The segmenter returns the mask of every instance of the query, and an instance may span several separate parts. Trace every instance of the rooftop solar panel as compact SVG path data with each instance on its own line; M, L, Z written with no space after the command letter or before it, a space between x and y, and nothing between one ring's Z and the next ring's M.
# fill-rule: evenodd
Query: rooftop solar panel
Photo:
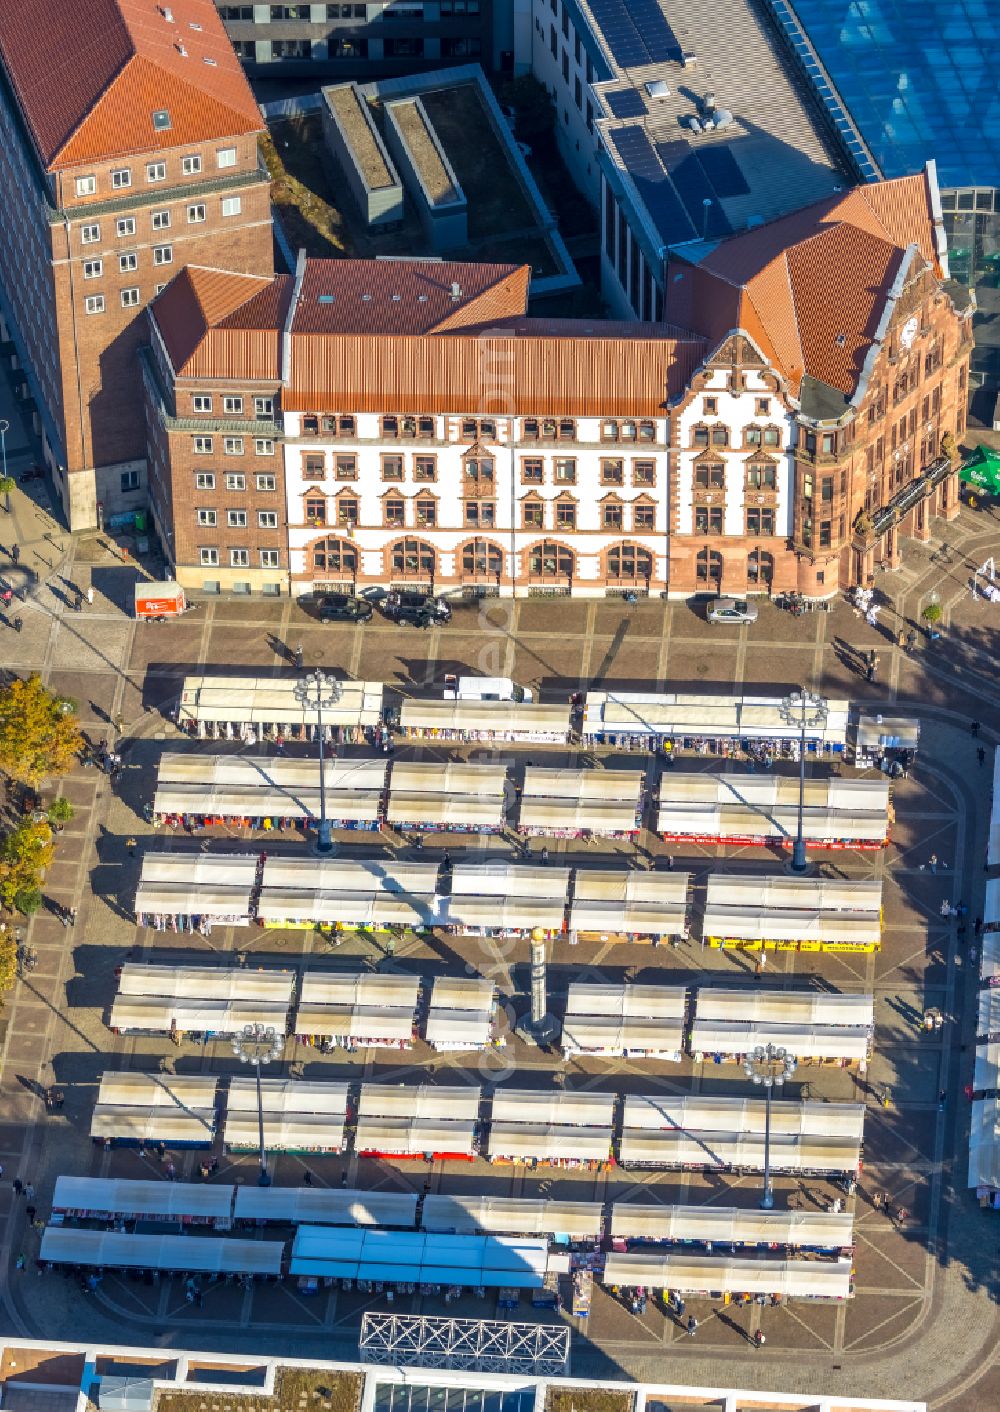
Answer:
M667 170L694 226L703 238L724 236L732 231L714 190L702 167L697 153L684 142L656 144L657 154Z
M604 40L620 68L638 67L649 64L680 60L682 52L674 34L660 8L659 0L634 0L627 6L620 0L591 0L590 7Z
M652 222L664 243L670 245L696 239L699 233L689 218L662 165L644 129L634 126L617 131L613 137L623 165L628 170Z
M602 96L614 118L624 119L643 116L645 112L645 105L641 95L635 88L621 91L605 92Z
M728 148L721 146L706 146L699 149L698 155L703 169L716 194L720 198L736 197L749 194L750 188L734 156Z

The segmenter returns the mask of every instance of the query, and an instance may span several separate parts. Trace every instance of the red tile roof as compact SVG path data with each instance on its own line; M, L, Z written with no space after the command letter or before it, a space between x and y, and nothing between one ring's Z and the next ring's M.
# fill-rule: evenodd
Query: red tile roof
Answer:
M259 277L189 266L182 270L150 307L177 376L276 381L280 378L280 343L293 283L291 276Z
M156 151L262 130L263 120L212 0L53 0L0 0L0 55L44 167L54 169L142 152ZM152 114L163 109L170 114L170 128L154 130Z

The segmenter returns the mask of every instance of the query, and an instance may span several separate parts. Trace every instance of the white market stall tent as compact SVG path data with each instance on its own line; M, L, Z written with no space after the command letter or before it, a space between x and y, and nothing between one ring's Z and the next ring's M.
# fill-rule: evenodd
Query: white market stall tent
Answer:
M207 1075L180 1075L106 1071L102 1075L91 1127L91 1136L98 1141L143 1144L162 1143L173 1146L210 1146L215 1135L219 1078Z
M256 915L263 927L276 929L326 927L337 930L384 930L392 928L419 930L433 925L437 912L438 864L431 862L413 862L382 858L355 858L279 857L270 855L265 862Z
M344 1081L298 1080L261 1077L261 1092L265 1149L272 1151L320 1153L341 1151L344 1145L344 1131L347 1113L348 1084ZM230 1080L223 1138L228 1151L256 1150L259 1138L256 1078L237 1076Z
M441 899L441 925L455 932L471 934L527 934L540 927L551 935L559 935L564 929L570 874L570 868L555 866L526 866L503 861L484 864L456 863L452 869L451 895Z
M424 740L478 741L564 744L569 741L571 728L571 706L567 704L549 704L488 700L408 700L403 702L400 711L400 728L404 738Z
M843 1300L852 1295L851 1259L838 1259L833 1261L702 1256L687 1253L674 1255L612 1252L608 1255L602 1283L627 1287L664 1288L688 1297L705 1297L727 1293L776 1294L785 1299L820 1299Z
M159 1180L129 1180L106 1177L96 1178L61 1175L56 1180L52 1201L52 1214L66 1218L176 1221L184 1225L204 1224L220 1229L229 1229L233 1212L234 1186Z
M710 946L724 948L871 952L881 948L882 881L801 878L711 873L707 880L702 932Z
M996 1209L1000 1209L1000 1098L993 1096L974 1100L971 1106L971 1117L968 1186L975 1189L981 1204Z
M981 938L980 961L980 980L991 987L1000 983L1000 931L984 931Z
M286 1035L295 981L294 971L241 967L184 966L126 963L121 970L118 993L111 1007L109 1026L117 1032L225 1034L237 1033L248 1024L257 1023L274 1028L278 1035Z
M988 986L980 990L978 1000L977 1036L984 1039L1000 1039L1000 987Z
M566 1240L600 1241L603 1223L603 1205L599 1202L577 1202L481 1195L440 1195L431 1193L425 1196L422 1209L421 1226L428 1231L444 1233L485 1233L547 1236L559 1242Z
M874 1001L872 995L840 994L810 990L784 990L736 987L699 987L695 995L693 1020L690 1032L690 1049L698 1063L710 1059L739 1062L757 1047L769 1044L783 1048L798 1060L830 1060L845 1063L866 1063L870 1053L874 1024Z
M494 1042L494 1023L496 1004L496 989L493 981L483 978L438 976L433 980L425 1026L425 1040L438 1051L462 1051L486 1048Z
M565 1055L581 1053L639 1057L679 1062L682 1054L686 993L685 987L641 984L593 984L574 982L568 988L561 1043Z
M745 1209L704 1204L694 1205L650 1205L627 1202L614 1203L611 1214L612 1241L705 1245L710 1250L716 1244L739 1246L782 1246L825 1251L848 1251L853 1245L853 1214L848 1211L838 1213L822 1211Z
M395 761L391 771L386 819L392 827L426 831L445 831L483 834L501 832L504 827L506 772L505 766L492 764Z
M856 767L874 766L887 759L898 760L900 753L915 754L919 744L920 722L918 717L889 714L862 705L859 709L856 724L853 729L854 747L853 760ZM902 774L902 763L898 771Z
M261 828L278 827L283 821L296 822L320 818L320 766L317 759L287 756L205 755L190 751L166 753L159 762L153 806L154 822L235 823ZM388 766L383 758L324 760L323 767L327 819L338 828L378 829Z
M236 1187L234 1214L236 1220L256 1224L361 1226L415 1228L418 1196L412 1193L317 1187L261 1187L257 1184Z
M472 1159L476 1154L476 1140L482 1089L468 1086L450 1087L426 1084L411 1085L364 1082L361 1086L354 1151L360 1156L418 1157L432 1154L437 1158Z
M596 690L585 693L582 740L635 749L652 749L667 739L694 748L702 742L788 742L795 746L800 738L799 727L782 719L782 698L759 696L679 693L640 693ZM821 727L807 731L807 748L839 754L846 745L850 703L845 700L829 700L826 720Z
M616 1096L610 1093L524 1090L498 1087L493 1095L487 1156L493 1162L538 1163L566 1168L593 1167L610 1161Z
M367 1047L409 1048L412 1042L420 987L420 977L378 972L338 973L306 971L302 978L299 1002L293 1023L295 1033L300 1040L329 1050L340 1044L349 1051Z
M293 1276L405 1285L459 1286L469 1288L530 1288L543 1286L549 1265L547 1242L543 1239L401 1232L307 1226L298 1228L292 1248L290 1272Z
M284 1243L181 1235L133 1234L49 1226L43 1232L39 1259L44 1263L91 1267L145 1270L168 1272L277 1276L281 1275Z
M666 771L661 777L657 830L666 841L692 840L703 843L762 845L777 842L790 849L797 833L799 783L796 778L768 773L685 774ZM831 777L806 779L802 831L808 847L874 849L885 847L889 836L889 782Z
M633 838L640 829L644 778L639 770L563 769L528 766L525 770L518 819L518 832L527 835L542 835L572 838L597 836Z
M252 898L257 879L258 856L221 856L153 851L143 854L135 903L135 914L140 925L151 926L158 930L210 932L213 925L248 925L252 915Z
M261 739L274 739L279 733L291 739L315 739L318 722L316 708L303 705L294 697L298 677L226 677L218 675L192 675L184 680L177 712L178 726L201 739L240 738L250 745ZM338 701L321 712L325 735L336 742L360 744L372 740L383 719L383 683L340 680L337 684Z
M1000 1040L977 1044L972 1085L977 1093L991 1094L1000 1090Z
M656 943L666 937L686 938L688 932L688 893L691 874L679 871L611 870L577 868L574 872L573 895L569 912L570 940L610 940L615 938Z
M987 855L987 866L992 868L1000 865L1000 750L995 750L992 783L991 803Z

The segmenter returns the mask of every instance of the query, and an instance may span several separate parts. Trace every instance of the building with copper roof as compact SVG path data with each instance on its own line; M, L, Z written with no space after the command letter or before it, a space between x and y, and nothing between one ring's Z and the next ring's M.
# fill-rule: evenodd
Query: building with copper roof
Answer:
M0 173L5 197L0 207L0 335L12 343L44 453L71 528L86 528L146 502L146 445L136 352L148 332L143 310L178 266L192 261L270 276L273 268L268 181L257 156L257 134L264 124L211 0L74 0L5 0L0 7Z
M152 347L145 361L153 515L173 572L192 590L297 594L322 584L350 588L409 586L447 592L580 594L798 591L819 599L899 563L902 536L929 537L932 516L957 514L957 482L948 444L962 434L972 325L967 297L951 281L932 168L920 176L856 188L730 239L691 243L674 261L665 322L544 320L527 316L528 268L421 260L300 260L294 278L262 279L188 267L151 306Z

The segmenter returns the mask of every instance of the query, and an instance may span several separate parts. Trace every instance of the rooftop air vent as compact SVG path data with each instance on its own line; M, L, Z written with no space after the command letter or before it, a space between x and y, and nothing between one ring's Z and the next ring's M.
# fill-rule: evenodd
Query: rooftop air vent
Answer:
M428 302L428 296L422 293L417 295L418 302Z
M663 79L656 79L645 83L646 94L652 99L661 99L670 96L671 89Z
M365 293L361 295L362 302L370 302L373 296L369 293Z
M206 65L213 66L217 66L217 60L213 57L207 56L203 56L203 61Z
M171 23L175 22L172 10L170 7L161 7L161 13L166 22Z
M187 57L188 52L182 41L178 41L175 46L179 54L183 57Z
M392 302L401 302L401 295L397 293L391 296Z
M683 53L681 61L683 67L687 68L695 66L698 62L697 55L693 53Z
M192 30L200 32L202 31L202 26L199 22L191 21L190 20L189 25Z

